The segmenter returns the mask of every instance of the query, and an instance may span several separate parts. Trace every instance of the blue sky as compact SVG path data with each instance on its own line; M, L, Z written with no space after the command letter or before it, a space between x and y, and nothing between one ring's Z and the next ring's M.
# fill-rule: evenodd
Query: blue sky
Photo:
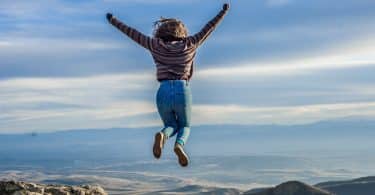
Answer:
M212 35L198 51L195 73L191 83L193 95L193 125L210 124L301 124L346 117L361 117L370 118L375 116L375 45L375 2L370 0L351 1L250 0L232 0L230 12ZM162 0L121 0L66 1L48 0L32 1L21 0L17 1L1 0L0 8L0 133L40 131L52 131L64 129L162 126L154 102L158 85L155 75L155 67L149 53L134 43L106 22L105 13L110 11L124 22L148 35L152 34L152 23L161 16L178 18L184 21L192 34L197 31L220 10L224 0L209 0L205 1L191 0L182 1Z

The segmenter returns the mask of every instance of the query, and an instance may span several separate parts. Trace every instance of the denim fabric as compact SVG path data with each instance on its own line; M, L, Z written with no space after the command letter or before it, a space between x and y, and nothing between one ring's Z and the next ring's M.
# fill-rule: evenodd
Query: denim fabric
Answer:
M177 134L176 142L182 145L186 144L188 138L190 133L191 112L192 98L190 86L189 82L185 80L165 80L160 82L160 85L156 95L156 101L159 114L164 124L164 128L161 130L166 136L168 138L172 137Z

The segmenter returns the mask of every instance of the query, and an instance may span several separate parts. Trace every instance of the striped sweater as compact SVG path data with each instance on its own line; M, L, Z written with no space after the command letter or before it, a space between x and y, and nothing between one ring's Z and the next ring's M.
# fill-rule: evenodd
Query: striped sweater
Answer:
M226 13L226 10L221 10L218 14L203 27L201 31L192 36L189 36L180 41L165 42L158 38L153 38L145 35L133 28L126 25L114 17L109 22L125 34L140 45L150 51L156 65L157 73L157 80L160 81L168 79L173 79L190 80L193 74L193 66L196 50L207 38L223 18Z

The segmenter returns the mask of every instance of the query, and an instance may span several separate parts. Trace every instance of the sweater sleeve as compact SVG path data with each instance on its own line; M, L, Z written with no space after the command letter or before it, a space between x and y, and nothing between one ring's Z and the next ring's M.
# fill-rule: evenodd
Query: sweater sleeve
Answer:
M121 21L114 17L112 17L110 21L110 23L125 34L134 41L143 47L151 51L153 48L153 44L155 41L154 39L150 37L145 35L137 30L131 27L130 27L123 23Z
M189 37L189 38L193 43L197 45L201 45L211 33L216 27L224 17L227 11L225 10L221 10L218 14L203 27L202 30L194 35Z

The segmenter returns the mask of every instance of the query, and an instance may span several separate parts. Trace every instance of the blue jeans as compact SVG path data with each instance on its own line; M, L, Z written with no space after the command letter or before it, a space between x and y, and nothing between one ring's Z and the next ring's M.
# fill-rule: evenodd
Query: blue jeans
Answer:
M156 97L156 101L159 114L165 127L160 131L163 132L167 139L177 134L176 142L182 145L186 144L188 138L190 133L191 109L192 102L192 98L190 86L189 82L185 80L165 80L160 82L160 85Z

